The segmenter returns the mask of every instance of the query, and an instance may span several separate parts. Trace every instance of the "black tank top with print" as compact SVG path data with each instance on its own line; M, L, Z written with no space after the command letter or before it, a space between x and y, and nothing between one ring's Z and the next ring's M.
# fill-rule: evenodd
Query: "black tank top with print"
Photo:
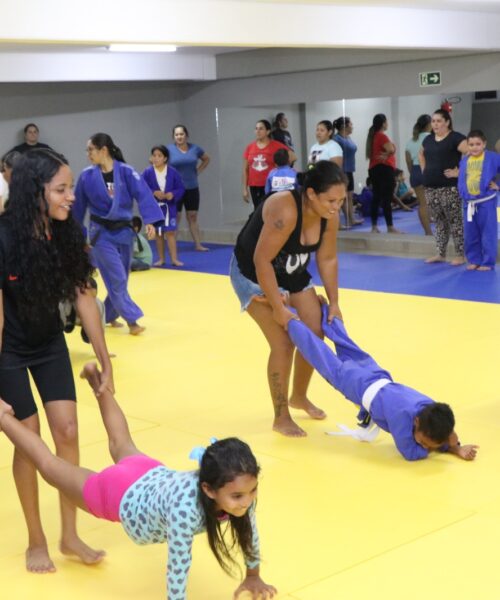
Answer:
M300 194L293 189L292 193L297 207L297 221L294 229L285 244L272 262L277 279L278 285L291 293L295 293L304 289L310 282L311 276L307 269L311 257L311 253L316 251L321 244L322 237L327 223L327 219L321 219L320 232L318 242L311 245L302 245L300 241L302 225L302 200ZM253 258L255 250L263 225L262 211L265 203L261 203L251 215L238 236L234 253L241 273L253 282L258 283Z

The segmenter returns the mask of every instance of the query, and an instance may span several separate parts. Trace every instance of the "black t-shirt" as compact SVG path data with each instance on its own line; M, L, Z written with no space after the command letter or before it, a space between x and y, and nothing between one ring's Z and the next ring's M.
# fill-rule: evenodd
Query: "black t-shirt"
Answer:
M4 214L0 218L0 286L3 298L3 308L4 322L0 360L0 367L8 368L31 365L47 360L52 354L65 347L63 328L57 304L45 314L43 320L29 321L21 318L18 311L19 293L19 270L14 262L13 251L14 240L11 232L12 226L8 215Z
M280 129L274 129L271 135L272 139L273 139L282 143L292 150L294 149L291 135L289 131Z
M423 174L423 182L424 186L433 188L446 187L456 187L458 179L445 177L444 170L458 167L462 154L457 149L461 142L466 139L463 134L452 131L443 139L437 142L433 133L425 137L422 144L425 160L425 168Z
M38 149L42 148L51 149L47 144L41 143L39 142L34 145L30 145L26 143L21 144L12 148L10 152L15 151L19 152L19 153L23 154L30 150Z
M295 190L291 192L295 200L297 208L297 224L283 247L272 262L279 286L292 293L300 292L309 284L311 276L307 269L310 259L310 255L319 248L327 222L326 219L321 219L320 234L317 244L303 246L300 241L302 225L302 201L300 196ZM248 220L238 237L234 251L240 271L246 277L257 284L257 279L253 257L255 250L263 225L262 212L265 202L257 207Z
M114 173L112 169L111 171L107 172L101 172L108 191L109 196L112 197L114 196Z

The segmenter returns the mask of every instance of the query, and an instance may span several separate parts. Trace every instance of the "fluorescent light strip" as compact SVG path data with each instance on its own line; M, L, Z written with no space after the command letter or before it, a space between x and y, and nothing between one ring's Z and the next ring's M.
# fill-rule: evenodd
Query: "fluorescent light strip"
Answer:
M164 52L174 52L177 50L176 46L168 44L138 44L129 43L125 44L110 44L107 49L112 52L151 52L155 53Z

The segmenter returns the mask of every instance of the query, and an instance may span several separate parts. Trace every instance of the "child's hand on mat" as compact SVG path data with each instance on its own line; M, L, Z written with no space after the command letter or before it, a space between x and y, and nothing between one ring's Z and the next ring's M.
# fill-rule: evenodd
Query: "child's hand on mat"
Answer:
M457 455L461 458L468 461L474 460L477 454L477 449L480 447L476 445L461 445L457 451Z
M248 575L234 593L233 600L236 600L242 592L247 591L251 594L251 598L254 600L261 598L264 600L273 598L277 591L275 587L267 584L257 575Z

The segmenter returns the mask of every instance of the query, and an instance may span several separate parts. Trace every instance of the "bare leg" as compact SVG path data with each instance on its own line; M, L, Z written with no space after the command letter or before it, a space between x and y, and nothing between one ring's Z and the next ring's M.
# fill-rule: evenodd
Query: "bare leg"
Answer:
M290 437L301 437L307 434L294 422L290 415L288 404L288 388L293 359L294 348L285 330L274 320L270 305L253 300L247 311L260 327L270 345L270 352L267 371L268 379L274 410L273 430Z
M193 239L195 243L195 250L200 251L208 251L208 248L202 246L201 241L201 237L199 228L197 218L198 211L186 211L187 218L190 231Z
M322 410L311 403L307 396L307 392L313 371L313 367L303 358L301 354L297 351L295 354L294 373L292 393L288 404L293 408L304 410L309 416L315 419L322 419L326 418L326 413ZM321 306L315 291L312 288L295 294L290 295L290 303L297 311L301 319L318 337L323 338L323 334L321 324Z
M70 502L86 510L82 494L83 486L86 480L93 472L71 464L53 454L37 433L12 416L12 408L0 399L0 427L16 447L16 452L37 469L47 482L61 491ZM48 555L44 536L36 546L31 546L31 542L26 554L28 571L38 573L53 572L55 569ZM29 508L23 505L23 509Z
M55 572L56 568L49 555L45 535L42 527L39 506L38 483L36 469L32 461L19 449L15 447L13 461L13 474L18 494L28 530L28 547L25 554L27 571L35 573L46 573ZM36 414L17 423L39 437L40 429L38 414ZM0 411L9 412L2 403Z
M156 235L156 239L155 239L158 256L158 261L154 262L154 266L161 266L165 264L165 258L164 241L162 235L157 233Z
M132 439L125 416L119 405L112 394L107 387L99 396L96 396L103 421L108 436L109 444L109 450L113 460L115 463L127 456L141 454L135 445ZM99 389L101 382L101 375L97 367L96 363L87 363L81 372L80 377L87 380L94 393Z
M419 219L424 230L425 236L431 236L433 235L431 227L430 222L424 190L423 186L416 186L415 191L418 201L418 211Z
M48 421L54 441L57 455L64 463L73 466L78 466L79 462L78 430L76 408L76 403L68 400L58 400L45 403L45 407ZM62 528L60 549L63 554L76 556L86 564L95 564L101 561L105 554L103 550L94 550L82 541L77 532L76 523L76 510L74 493L69 498L63 489L60 496L60 504ZM79 498L77 505L83 507L83 501ZM52 481L48 481L53 485Z
M184 263L178 260L177 252L176 237L174 231L169 231L165 233L165 234L168 247L171 260L173 266L183 266Z

